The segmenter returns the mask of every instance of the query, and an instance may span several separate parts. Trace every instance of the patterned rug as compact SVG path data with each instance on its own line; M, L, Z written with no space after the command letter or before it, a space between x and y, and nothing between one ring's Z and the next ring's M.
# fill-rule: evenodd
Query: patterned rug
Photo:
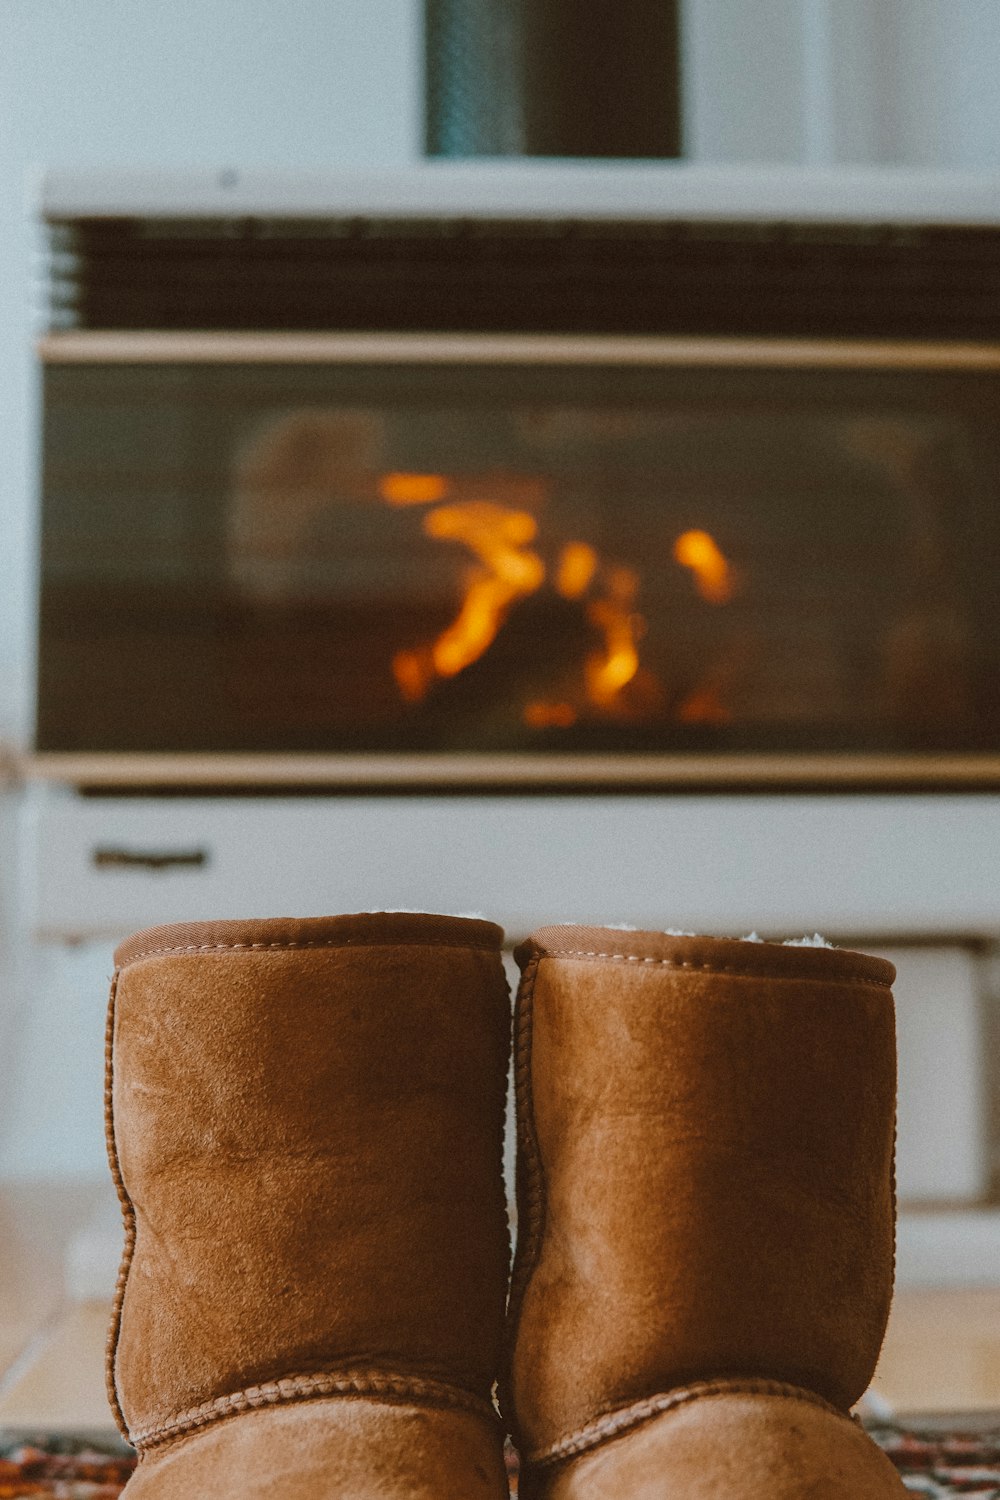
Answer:
M52 1500L117 1500L134 1466L134 1456L123 1445L113 1440L104 1442L82 1439L0 1434L0 1500L20 1500L24 1497L48 1497Z
M926 1426L920 1424L869 1426L869 1431L900 1471L906 1488L914 1495L929 1500L946 1500L957 1495L969 1500L1000 1500L1000 1413L977 1414L974 1429L957 1427L947 1430L936 1423Z
M947 1500L958 1496L968 1500L1000 1500L1000 1413L988 1420L976 1419L976 1430L938 1430L934 1427L882 1425L868 1429L900 1470L905 1485L912 1495L927 1500ZM133 1468L134 1458L123 1446L112 1441L0 1434L0 1500L26 1500L30 1497L47 1497L51 1500L117 1500ZM516 1458L510 1453L508 1463L513 1496L517 1493Z

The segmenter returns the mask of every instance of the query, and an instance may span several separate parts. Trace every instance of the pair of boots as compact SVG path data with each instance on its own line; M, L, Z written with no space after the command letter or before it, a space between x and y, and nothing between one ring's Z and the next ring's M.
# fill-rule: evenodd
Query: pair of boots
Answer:
M582 927L544 927L522 945L514 1045L518 1117L518 1242L504 1336L509 1249L501 1157L510 1021L498 926L473 919L389 913L294 921L226 922L153 929L118 949L108 1028L108 1147L124 1211L127 1242L109 1348L110 1395L123 1431L141 1455L126 1500L404 1500L505 1500L507 1483L493 1388L521 1455L522 1500L889 1500L906 1494L893 1468L848 1414L874 1369L890 1303L893 1253L894 1038L890 964L850 952Z

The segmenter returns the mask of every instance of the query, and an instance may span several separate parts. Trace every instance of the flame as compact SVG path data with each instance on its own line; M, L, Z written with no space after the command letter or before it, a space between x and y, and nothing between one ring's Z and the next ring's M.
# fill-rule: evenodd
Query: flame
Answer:
M673 556L675 561L693 571L697 591L702 598L711 603L722 604L730 601L735 590L735 580L732 568L710 534L701 530L689 530L680 535L674 543Z
M732 714L726 707L722 700L719 685L709 682L693 690L679 705L676 715L679 721L688 724L711 724L720 725L731 722Z
M585 593L595 574L598 566L598 556L594 549L586 543L574 541L567 544L560 553L555 579L556 590L563 597L570 600L578 599Z
M433 643L428 653L405 651L394 657L393 670L401 692L412 702L424 697L434 675L451 678L482 656L496 636L511 604L518 598L535 592L545 579L545 567L539 555L526 549L537 533L537 521L529 512L515 510L486 501L473 501L438 507L424 516L423 529L432 539L462 542L485 565L469 574L466 593L457 617Z
M641 628L641 619L630 611L639 587L639 576L631 569L619 566L608 570L608 594L588 605L588 617L604 634L604 652L594 652L585 662L584 671L587 693L591 703L600 708L610 707L617 695L634 678L639 667L637 641Z
M566 702L551 702L537 700L527 704L522 715L523 721L528 727L540 729L551 727L568 728L576 722L577 712L571 704Z
M444 475L403 472L391 472L379 476L378 489L380 497L388 503L397 506L438 503L448 496L450 485Z
M546 580L546 564L533 548L539 524L530 511L483 498L440 503L454 488L445 476L395 473L379 477L379 494L393 505L427 504L435 506L422 517L422 530L431 539L461 543L478 562L468 573L458 614L433 642L397 652L392 665L399 691L406 702L421 702L436 678L454 677L484 655L496 637L514 601L535 593ZM601 635L601 645L584 660L579 693L570 693L572 701L536 699L523 706L522 720L529 728L568 728L588 709L621 712L619 694L640 672L639 644L646 621L633 610L641 579L634 569L605 562L593 546L573 539L562 547L553 570L553 589L565 599L581 600L589 594L585 616ZM715 547L726 578L729 568ZM697 555L704 571L704 548ZM707 537L705 533L687 533L685 537ZM719 589L717 565L712 577Z
M432 656L429 648L399 651L395 656L392 663L393 671L397 684L404 699L409 702L420 702L426 694L435 674Z

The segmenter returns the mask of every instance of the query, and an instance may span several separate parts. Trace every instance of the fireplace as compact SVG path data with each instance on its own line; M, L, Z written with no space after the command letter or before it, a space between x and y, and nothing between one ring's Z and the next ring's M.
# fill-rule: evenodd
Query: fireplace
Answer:
M56 1101L42 1078L31 1091L76 1144L87 1107L77 1056L99 1056L103 980L116 939L161 921L403 907L488 913L516 940L543 919L783 936L811 933L900 957L901 1185L909 1199L983 1199L995 1170L983 1045L1000 923L995 505L1000 344L995 185L878 174L826 176L481 164L472 171L423 167L387 182L200 176L48 179L47 325L41 337L42 465L40 684L36 748L24 758L25 929L53 969L32 1052L50 1068L51 1041L90 1026ZM1000 1221L986 1212L969 1225L929 1211L902 1221L903 1279L993 1275ZM100 1163L100 1111L78 1159ZM41 1149L25 1125L21 1154L35 1169Z
M612 212L613 175L548 167L527 175L574 202L529 214L507 169L496 168L494 207L461 207L461 174L427 166L414 174L436 212L383 201L243 214L164 202L129 213L48 198L50 326L40 345L44 376L42 576L37 763L83 780L224 780L521 785L995 784L1000 768L1000 636L993 582L1000 559L999 318L992 270L1000 229L888 205L880 219L822 215L804 199L799 218L676 205L678 169L646 168L647 202Z

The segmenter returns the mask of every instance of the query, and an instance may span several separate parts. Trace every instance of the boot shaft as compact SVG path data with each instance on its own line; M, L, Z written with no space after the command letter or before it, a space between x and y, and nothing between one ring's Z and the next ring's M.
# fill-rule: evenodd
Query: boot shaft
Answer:
M699 1382L739 1379L788 1383L844 1410L862 1394L874 1369L888 1313L893 1274L895 1054L891 964L843 951L599 929L548 928L521 946L515 1049L520 1159L518 1244L510 1312L511 1359L505 1404L526 1457L550 1458L606 1416Z
M202 924L143 933L119 949L109 1022L109 1145L123 1201L129 1244L121 1279L109 1370L126 1427L139 1446L263 1400L369 1392L487 1411L500 1353L508 1255L501 1161L509 1007L499 954L501 930L486 922L400 913L299 921Z

